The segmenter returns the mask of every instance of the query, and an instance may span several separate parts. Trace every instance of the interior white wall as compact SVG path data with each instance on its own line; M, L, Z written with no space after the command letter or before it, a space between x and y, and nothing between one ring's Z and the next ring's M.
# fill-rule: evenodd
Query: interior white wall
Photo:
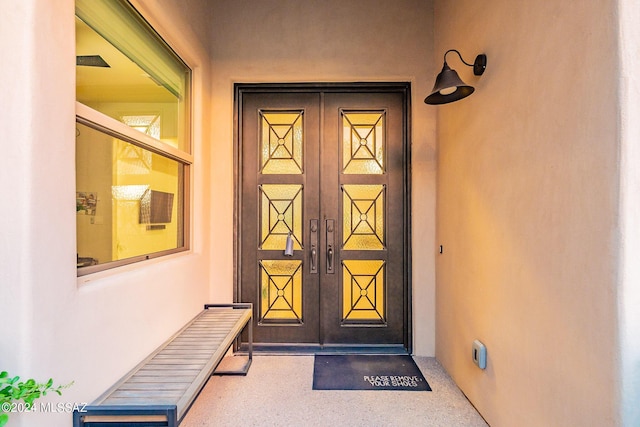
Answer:
M402 0L394 2L379 0L361 0L355 1L329 0L320 2L289 0L218 0L211 3L213 14L211 33L213 68L213 121L212 180L211 197L216 207L212 230L213 246L211 262L215 277L211 300L231 300L233 296L233 245L234 234L233 211L233 83L268 82L343 82L366 81L408 81L412 83L412 154L412 221L413 251L414 353L422 355L434 355L435 268L434 263L435 208L435 167L434 110L421 102L433 83L434 68L432 62L432 1Z
M208 26L208 11L199 7L201 2L136 1L148 19L194 69L198 89L194 102L194 138L196 163L193 168L193 217L193 251L77 279L74 261L76 256L75 169L75 48L73 0L44 1L24 0L5 8L0 34L1 51L5 60L0 68L0 84L3 97L0 127L3 133L3 166L0 170L1 208L0 218L4 227L0 241L0 300L2 304L3 330L0 342L0 368L25 378L32 377L45 381L52 376L57 383L76 382L60 398L48 396L54 402L90 402L201 309L209 294L209 198L209 163L210 71L207 49L200 43L202 31ZM11 414L10 426L69 426L72 414L29 414Z
M640 48L640 27L637 22L640 15L640 3L634 0L621 0L618 13L620 20L620 42L619 51L620 57L621 137L620 157L621 161L621 211L622 223L620 231L621 248L619 305L620 338L622 355L620 377L622 385L622 421L625 426L640 426L640 347L640 270L638 255L640 251L640 157L640 106L637 101L640 97L640 59L638 55Z
M458 48L469 62L481 51L489 55L486 73L478 79L452 55L448 64L460 72L463 79L476 86L476 93L459 102L438 107L438 143L437 238L445 252L437 257L437 329L436 356L487 421L496 426L620 425L619 403L617 313L619 131L618 120L617 1L579 2L445 1L435 1L435 52L442 53L449 48ZM471 362L472 340L481 339L488 348L488 367L483 372ZM637 25L637 6L629 20ZM637 218L628 225L637 231ZM638 209L636 201L627 208ZM636 313L625 320L637 320Z

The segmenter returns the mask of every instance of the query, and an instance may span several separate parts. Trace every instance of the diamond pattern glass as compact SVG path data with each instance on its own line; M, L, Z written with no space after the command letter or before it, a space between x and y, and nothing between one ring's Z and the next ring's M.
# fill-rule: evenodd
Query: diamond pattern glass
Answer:
M385 312L385 262L381 260L344 260L342 264L343 268L343 288L342 315L343 323L377 323L382 324L386 323Z
M261 161L260 170L262 174L301 174L303 170L303 111L287 112L269 112L261 111Z
M302 260L260 260L260 322L273 323L302 323Z
M287 235L291 232L294 244L294 249L298 250L302 248L302 185L292 184L262 184L260 188L260 231L261 241L260 248L266 250L284 250L286 243Z
M348 174L384 174L384 149L385 141L384 114L379 112L342 112L343 131L342 135L343 141L342 153L343 163L343 173Z
M342 185L343 197L343 250L377 250L384 249L384 229L385 185Z

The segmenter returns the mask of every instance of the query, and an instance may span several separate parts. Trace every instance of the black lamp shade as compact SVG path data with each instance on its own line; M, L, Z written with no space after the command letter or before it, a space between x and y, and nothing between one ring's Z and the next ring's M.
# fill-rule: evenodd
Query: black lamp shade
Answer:
M430 95L425 98L424 102L433 105L443 104L459 100L468 96L474 92L474 88L464 83L460 78L456 71L450 68L445 61L442 71L437 76L434 86Z

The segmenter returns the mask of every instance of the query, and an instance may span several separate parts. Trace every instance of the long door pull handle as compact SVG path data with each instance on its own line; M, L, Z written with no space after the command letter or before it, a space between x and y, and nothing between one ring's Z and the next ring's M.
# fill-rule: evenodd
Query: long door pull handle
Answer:
M311 249L311 270L312 272L316 272L317 270L317 251L314 245Z
M309 273L314 274L318 274L317 259L318 235L318 219L311 219L310 222L310 258L310 264Z
M326 274L334 274L334 253L335 241L334 237L335 227L335 220L331 219L326 219L326 242L327 246L326 255Z

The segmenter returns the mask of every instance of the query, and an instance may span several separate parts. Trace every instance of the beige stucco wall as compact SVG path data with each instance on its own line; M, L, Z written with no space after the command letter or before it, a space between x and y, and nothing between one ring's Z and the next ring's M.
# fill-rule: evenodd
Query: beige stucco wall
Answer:
M212 235L214 246L210 260L215 273L212 300L231 300L233 292L233 183L233 83L264 82L311 82L408 81L412 83L412 203L414 330L414 353L424 355L434 355L434 313L435 287L434 283L435 165L434 111L421 101L431 87L434 70L432 62L432 16L431 3L417 0L385 1L381 0L353 1L331 0L320 2L289 0L221 0L211 3L213 14L211 29L213 68L213 119L212 184L211 195L216 207L212 213Z
M437 259L437 327L436 356L489 423L494 426L610 426L619 424L617 306L619 129L618 125L616 1L576 2L435 1L436 52L459 48L469 62L481 51L488 55L487 72L477 79L452 56L448 63L477 87L476 93L459 103L438 107L437 242L445 247ZM470 361L472 340L481 339L488 348L488 368L483 372Z
M45 381L52 376L57 383L75 382L61 397L47 396L53 402L90 402L198 312L208 300L209 279L209 206L210 70L207 51L199 41L207 38L200 33L209 23L206 9L197 9L198 2L143 0L134 2L145 11L145 16L194 69L197 92L194 101L194 138L196 162L193 169L193 217L193 251L100 274L76 278L75 147L75 63L74 0L24 0L3 8L3 22L0 28L0 51L5 59L0 67L1 114L3 165L0 169L0 221L3 225L0 240L0 302L3 321L0 342L0 369L25 378L33 377ZM71 413L11 414L10 426L71 426Z

